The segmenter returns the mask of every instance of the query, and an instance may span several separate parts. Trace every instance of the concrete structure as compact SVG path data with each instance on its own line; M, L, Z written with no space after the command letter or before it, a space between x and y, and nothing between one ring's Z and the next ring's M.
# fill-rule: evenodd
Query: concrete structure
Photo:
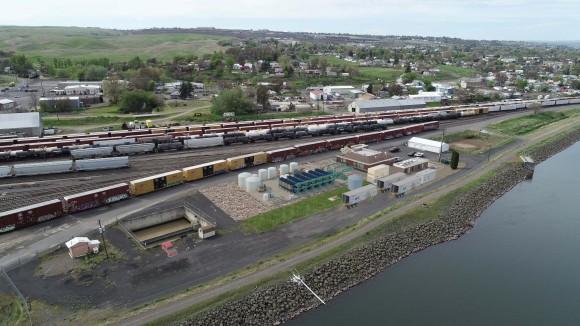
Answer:
M449 151L449 145L441 142L417 137L412 137L408 142L408 147L422 151L426 151L435 153L444 152Z
M16 106L16 102L13 101L8 99L0 99L0 110L7 110L14 109Z
M436 92L420 92L419 94L413 95L409 95L410 100L411 99L423 101L427 103L434 102L439 103L437 102L441 102L442 96L440 93Z
M326 86L324 87L323 88L323 92L328 94L332 94L349 95L350 91L356 89L352 86Z
M85 237L75 237L65 243L69 250L69 254L71 258L75 258L83 256L90 253L98 253L99 249L100 242L97 240L90 240Z
M37 137L42 135L43 129L42 121L39 112L31 112L27 113L16 113L4 114L0 115L0 134L19 134L26 137Z
M423 158L414 158L395 163L393 165L393 171L400 172L408 174L418 172L424 170L428 168L428 160Z
M370 168L376 166L383 164L389 164L389 165L394 163L394 158L389 157L385 152L380 152L368 149L359 150L338 155L336 159L337 162L345 164L359 170L366 171Z
M379 99L369 100L357 99L348 106L348 112L353 112L360 113L373 112L395 110L411 109L422 108L426 108L426 103L423 101L411 99L396 100L392 99Z

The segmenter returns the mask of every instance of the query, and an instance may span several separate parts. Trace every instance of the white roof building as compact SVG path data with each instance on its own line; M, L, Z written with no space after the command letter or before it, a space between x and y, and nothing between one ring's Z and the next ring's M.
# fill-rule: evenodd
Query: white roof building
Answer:
M30 112L26 113L20 113L0 114L0 134L11 134L9 133L21 134L26 137L37 137L42 135L43 127L39 112Z
M408 147L416 149L422 151L426 151L435 153L444 152L449 151L449 146L448 144L437 141L416 137L412 137L408 142Z

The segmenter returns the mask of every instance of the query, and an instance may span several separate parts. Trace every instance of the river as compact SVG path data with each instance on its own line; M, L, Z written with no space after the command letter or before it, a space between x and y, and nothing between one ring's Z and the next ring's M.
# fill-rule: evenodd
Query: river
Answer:
M580 142L537 166L533 180L521 183L487 209L478 220L474 228L458 240L434 246L412 255L363 284L344 293L327 304L304 314L286 324L291 325L509 325L580 325L580 174L577 169L580 158Z

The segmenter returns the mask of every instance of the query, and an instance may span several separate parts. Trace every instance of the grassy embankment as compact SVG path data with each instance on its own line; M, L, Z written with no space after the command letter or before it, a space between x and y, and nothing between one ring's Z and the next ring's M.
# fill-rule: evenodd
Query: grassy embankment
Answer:
M443 142L448 143L452 149L462 154L475 155L483 154L490 150L502 147L516 140L506 136L497 135L471 130L462 131L450 134L446 134L443 138ZM458 143L469 143L471 147L461 147ZM436 141L441 141L441 137L437 136L429 138Z
M28 321L25 311L17 299L4 294L0 294L0 325L5 326L15 326L24 324L24 320Z
M508 135L517 136L527 135L551 124L559 121L580 115L580 109L576 108L574 109L559 111L548 111L524 116L500 122L489 126L488 129L497 132Z

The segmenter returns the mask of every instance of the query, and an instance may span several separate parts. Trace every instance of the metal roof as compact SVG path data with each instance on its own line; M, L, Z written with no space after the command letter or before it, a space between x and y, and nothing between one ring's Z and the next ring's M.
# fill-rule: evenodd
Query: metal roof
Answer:
M18 113L4 114L0 115L0 129L11 129L26 128L41 127L40 113L36 112L31 112L27 113Z

